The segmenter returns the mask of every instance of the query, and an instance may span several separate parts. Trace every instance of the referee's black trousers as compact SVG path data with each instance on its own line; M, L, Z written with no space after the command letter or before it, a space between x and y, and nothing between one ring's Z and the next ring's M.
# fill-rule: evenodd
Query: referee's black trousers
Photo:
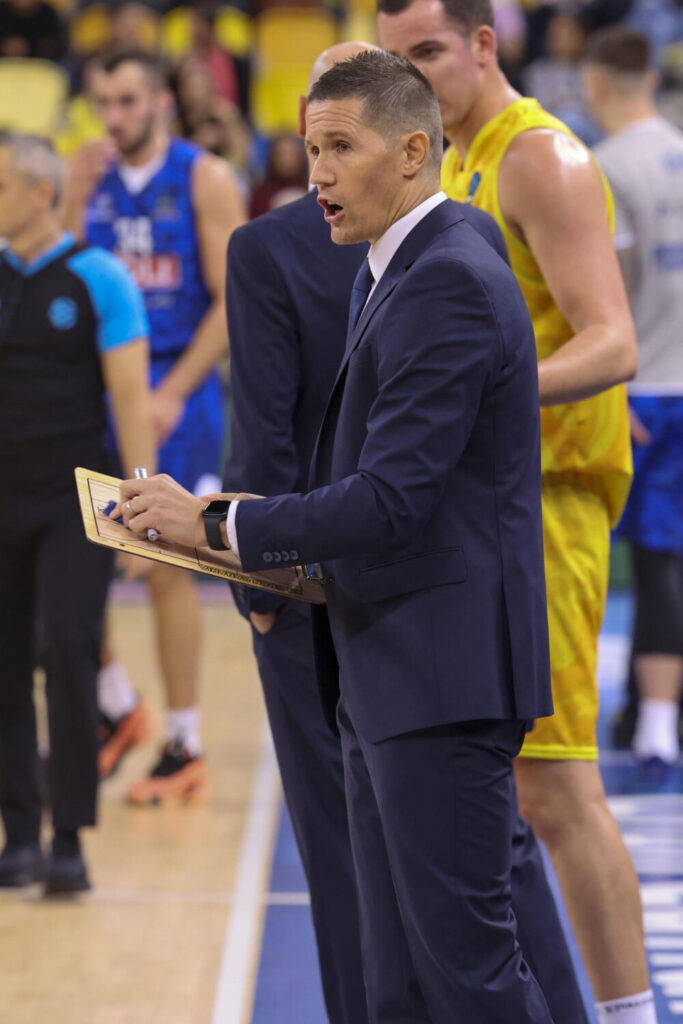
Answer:
M71 830L95 823L97 787L97 703L96 686L105 602L112 565L112 552L86 542L74 483L63 494L28 498L6 486L0 506L0 808L7 840L16 843L35 842L39 839L41 816L35 710L33 700L33 674L36 650L36 620L40 618L40 661L46 672L50 752L48 781L53 824L55 830Z

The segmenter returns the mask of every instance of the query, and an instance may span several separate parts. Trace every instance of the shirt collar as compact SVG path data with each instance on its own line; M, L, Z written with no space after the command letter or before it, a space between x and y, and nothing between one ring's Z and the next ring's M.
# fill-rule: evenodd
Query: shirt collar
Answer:
M438 191L391 225L385 232L370 248L368 255L368 262L376 285L385 272L394 255L404 240L417 224L433 209L448 198L443 191Z
M9 247L2 249L2 256L9 265L26 277L33 275L68 250L74 243L74 236L66 231L57 243L30 263L26 263L12 251Z

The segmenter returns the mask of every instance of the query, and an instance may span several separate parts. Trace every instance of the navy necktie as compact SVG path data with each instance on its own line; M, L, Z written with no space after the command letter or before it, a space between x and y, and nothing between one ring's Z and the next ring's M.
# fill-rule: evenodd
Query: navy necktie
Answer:
M354 281L351 295L349 313L349 334L353 331L359 319L368 297L374 282L374 278L370 269L369 263L366 257L361 265Z

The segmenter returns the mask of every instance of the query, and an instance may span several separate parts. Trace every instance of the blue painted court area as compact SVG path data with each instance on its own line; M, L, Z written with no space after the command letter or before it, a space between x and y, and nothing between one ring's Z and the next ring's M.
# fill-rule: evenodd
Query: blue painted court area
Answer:
M683 1021L683 765L679 765L673 782L665 792L643 792L639 785L631 754L607 749L607 722L620 701L628 653L628 634L631 612L630 599L625 593L610 594L601 641L600 658L601 717L600 721L601 767L610 801L640 878L644 909L647 949L660 1024ZM253 1014L251 1024L328 1024L317 974L317 961L305 883L289 819L284 811L275 850ZM592 1022L592 1004L586 976L580 967L582 986Z

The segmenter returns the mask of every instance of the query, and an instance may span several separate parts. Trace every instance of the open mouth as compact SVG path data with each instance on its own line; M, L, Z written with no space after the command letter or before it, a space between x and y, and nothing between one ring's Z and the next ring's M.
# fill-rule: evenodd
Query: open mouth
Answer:
M338 204L332 202L319 196L318 198L318 202L324 210L324 216L327 223L334 223L343 214L344 208Z

